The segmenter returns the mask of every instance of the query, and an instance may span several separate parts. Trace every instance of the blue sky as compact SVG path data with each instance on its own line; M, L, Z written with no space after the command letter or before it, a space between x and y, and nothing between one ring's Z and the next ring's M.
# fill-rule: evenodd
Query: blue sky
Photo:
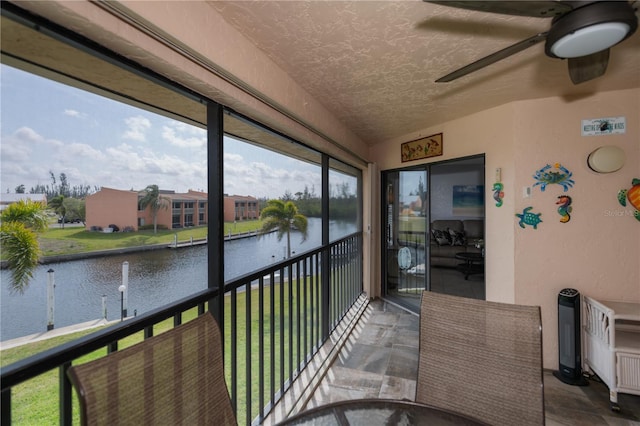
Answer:
M184 192L190 189L207 191L206 135L204 130L140 109L21 71L3 64L0 68L1 88L0 192L13 192L16 186L24 184L27 191L38 184L51 184L49 170L57 176L65 172L69 184L140 190L150 184L157 184L160 188ZM281 197L287 189L293 194L304 189L305 185L319 196L321 187L320 167L293 159L225 137L225 193L270 198Z

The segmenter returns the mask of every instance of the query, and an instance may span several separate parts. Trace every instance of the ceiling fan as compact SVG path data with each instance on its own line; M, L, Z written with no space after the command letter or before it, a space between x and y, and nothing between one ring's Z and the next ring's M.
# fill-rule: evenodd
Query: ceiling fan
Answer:
M560 0L516 1L462 1L452 0L439 1L423 0L427 2L446 6L493 13L532 17L545 17L552 18L550 30L535 35L478 60L440 78L435 82L449 82L485 67L526 49L544 40L546 55L553 58L567 59L570 78L575 85L602 76L607 68L610 48L632 35L637 29L638 19L632 6L628 1L564 1Z

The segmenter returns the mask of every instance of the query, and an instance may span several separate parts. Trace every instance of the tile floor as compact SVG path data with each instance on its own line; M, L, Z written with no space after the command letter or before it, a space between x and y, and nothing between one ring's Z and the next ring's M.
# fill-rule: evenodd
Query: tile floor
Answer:
M484 274L476 274L470 275L465 281L464 274L455 268L435 267L431 269L431 289L436 292L451 295L485 300L485 291ZM393 296L399 304L407 306L419 307L422 288L403 288L402 281L398 291L392 291Z
M415 395L418 357L418 317L390 303L379 300L371 301L354 330L342 349L339 356L305 407L310 408L330 402L348 399L371 398L414 399ZM566 385L554 377L550 371L544 371L546 420L547 425L606 425L611 426L640 425L640 396L619 394L620 413L614 413L609 408L608 390L605 385L591 379L588 386L582 387Z

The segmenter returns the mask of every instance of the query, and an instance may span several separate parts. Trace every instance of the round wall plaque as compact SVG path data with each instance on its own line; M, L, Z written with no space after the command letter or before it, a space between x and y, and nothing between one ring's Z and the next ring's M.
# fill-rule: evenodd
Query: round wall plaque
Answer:
M600 173L609 173L617 171L623 167L625 160L625 154L623 150L616 146L603 146L598 148L589 154L587 162L589 167L594 171Z

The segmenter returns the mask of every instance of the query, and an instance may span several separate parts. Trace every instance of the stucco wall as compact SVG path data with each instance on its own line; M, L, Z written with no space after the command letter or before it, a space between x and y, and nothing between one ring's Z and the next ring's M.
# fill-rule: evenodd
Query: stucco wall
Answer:
M86 199L86 229L90 230L92 226L98 226L104 228L111 224L117 225L121 230L128 226L137 231L137 209L138 195L136 192L119 190L108 188L103 188L98 192L88 196Z
M640 89L601 93L581 99L565 99L561 97L518 102L489 110L435 127L373 148L372 156L382 170L417 164L400 162L400 143L438 132L444 132L444 155L434 161L482 153L486 155L486 187L488 191L494 182L495 168L501 167L505 194L504 205L498 208L488 200L486 210L486 287L488 300L541 306L543 322L544 368L556 369L558 365L557 325L557 294L562 288L572 287L587 295L612 300L640 301L640 223L630 216L630 209L621 207L617 201L617 190L630 187L632 178L640 176ZM561 223L555 202L564 189L555 185L548 186L545 193L535 186L531 198L522 198L523 187L534 185L533 173L545 164L559 162L572 172L575 185L566 193L573 198L573 211L569 223ZM626 152L626 164L620 171L610 174L597 174L586 166L587 155L597 147L610 144L621 147ZM580 130L581 119L626 116L628 130L622 135L582 137ZM519 228L515 214L532 205L535 212L541 212L542 221L537 230Z
M640 90L600 93L578 101L557 98L520 102L515 106L515 205L517 211L531 204L544 221L537 230L515 228L515 265L516 273L515 302L542 306L544 341L545 367L557 367L557 294L563 287L577 288L582 294L612 300L640 301L640 222L630 216L632 209L622 207L617 200L618 190L631 187L631 180L640 175ZM572 199L573 211L569 222L561 224L556 203L558 195L565 193L562 187L551 185L543 192L537 187L533 189L531 198L525 199L521 196L523 186L532 186L534 172L545 164L559 162L573 173L575 185L566 192ZM589 169L586 160L590 152L602 145L616 145L626 152L626 164L620 171L608 174L599 174ZM581 119L625 116L628 128L624 135L592 136L581 136Z

